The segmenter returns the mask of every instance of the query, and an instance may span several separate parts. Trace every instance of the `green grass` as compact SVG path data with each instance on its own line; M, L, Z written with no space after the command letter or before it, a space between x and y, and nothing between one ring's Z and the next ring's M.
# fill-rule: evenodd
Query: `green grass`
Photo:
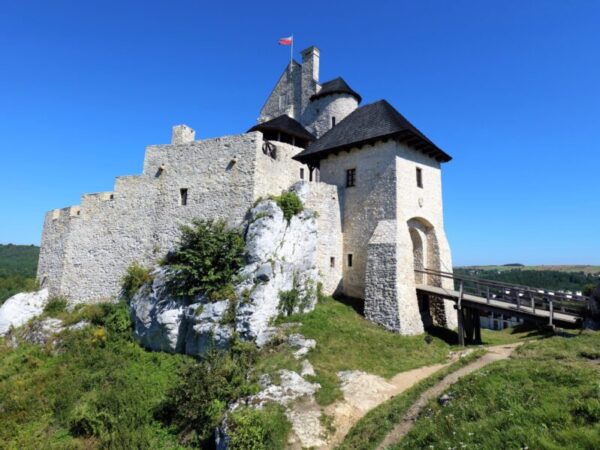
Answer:
M435 337L430 344L425 343L424 336L402 336L388 331L364 319L352 306L325 296L320 296L316 309L308 314L290 316L284 320L303 324L299 330L304 336L318 341L316 348L309 353L308 358L315 368L318 381L323 382L323 386L316 397L322 405L329 404L341 396L337 379L337 372L347 370L360 370L388 378L399 372L426 365L445 362L451 345Z
M558 336L528 343L516 351L513 359L495 363L462 379L450 389L455 399L443 408L435 400L430 403L426 412L417 422L415 427L402 442L394 447L398 449L430 448L434 449L461 448L495 449L502 448L559 449L595 449L600 447L600 332L586 332L578 336L562 337Z
M476 350L458 361L428 377L401 394L382 404L369 412L352 427L342 443L337 448L342 450L375 449L400 420L413 403L415 403L422 393L439 382L447 375L479 358L484 354L484 350Z
M549 336L551 332L550 330L527 324L522 324L514 327L496 331L497 330L482 329L481 334L483 345L488 345L492 346L497 345L502 345L526 341L543 337Z
M300 323L300 328L293 330L300 332L306 337L317 340L317 347L308 354L309 360L316 370L316 376L311 379L322 385L321 389L317 391L316 398L320 405L328 405L341 398L341 392L337 375L338 371L359 370L389 378L397 373L428 365L445 362L450 351L456 349L456 333L448 330L437 330L442 338L434 336L430 344L425 341L424 335L412 336L403 336L390 332L379 326L368 321L356 311L357 307L349 301L345 303L327 296L321 296L315 310L307 314L298 314L279 320L281 321ZM299 371L299 363L293 358L291 350L284 344L280 343L264 351L258 367L264 372L274 374L280 368ZM500 331L482 330L482 337L485 345L498 345L528 340L539 336L543 333L527 326Z
M95 324L80 331L67 331L62 334L58 347L33 345L22 342L16 350L0 340L0 447L9 449L130 448L179 448L177 436L153 418L154 412L164 399L166 391L176 382L178 369L190 362L191 358L163 353L152 353L144 350L131 339L127 312L122 305L103 306L96 305L88 307L96 313L81 308L76 314L95 319Z

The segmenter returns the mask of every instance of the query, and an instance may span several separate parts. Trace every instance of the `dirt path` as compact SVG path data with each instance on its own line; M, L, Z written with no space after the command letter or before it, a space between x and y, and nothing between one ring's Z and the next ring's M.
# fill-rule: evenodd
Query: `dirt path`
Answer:
M330 449L341 443L353 425L368 412L382 403L410 388L417 383L456 361L472 350L465 350L453 353L447 363L422 367L399 373L390 379L385 379L379 376L359 371L350 371L342 374L342 383L343 399L325 408L324 413L332 418L335 432L327 438L323 445L317 447L321 449Z
M512 344L490 347L486 348L487 353L476 361L448 375L436 385L425 391L413 405L408 410L399 424L389 433L381 444L376 448L380 450L384 449L398 442L411 430L415 423L421 410L427 405L430 400L438 397L450 386L455 383L462 377L484 367L490 363L508 358L512 353L521 343Z

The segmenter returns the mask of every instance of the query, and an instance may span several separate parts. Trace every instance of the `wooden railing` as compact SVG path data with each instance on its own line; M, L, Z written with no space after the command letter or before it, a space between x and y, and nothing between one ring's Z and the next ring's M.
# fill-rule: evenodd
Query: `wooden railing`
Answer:
M552 325L555 311L578 316L582 316L589 304L589 298L585 296L526 286L489 280L465 276L457 276L452 273L428 269L416 269L415 272L425 275L438 285L440 278L453 279L455 289L458 293L457 306L459 310L465 294L469 294L486 299L488 305L492 300L503 302L515 306L517 311L521 310L525 305L535 314L536 309L549 311L549 324ZM424 279L424 284L428 284Z

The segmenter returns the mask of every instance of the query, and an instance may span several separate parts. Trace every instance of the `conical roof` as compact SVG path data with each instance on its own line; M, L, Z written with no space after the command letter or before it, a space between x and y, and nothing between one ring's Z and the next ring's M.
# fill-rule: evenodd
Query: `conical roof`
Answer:
M322 84L319 92L311 96L310 100L315 100L329 95L340 94L348 94L354 96L359 104L362 100L361 96L352 89L350 87L343 78L339 77Z

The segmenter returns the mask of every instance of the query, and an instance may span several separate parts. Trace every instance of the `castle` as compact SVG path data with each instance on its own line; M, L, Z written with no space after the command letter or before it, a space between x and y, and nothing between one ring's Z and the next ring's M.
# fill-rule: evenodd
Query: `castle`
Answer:
M224 219L238 226L257 199L279 194L301 180L310 185L310 196L305 206L318 212L317 266L324 291L365 300L365 317L403 335L422 333L426 314L439 323L454 328L457 318L450 302L432 299L429 304L417 298L416 285L422 283L452 288L451 282L414 271L425 268L452 271L451 254L444 230L441 179L441 164L451 159L384 100L361 106L361 97L341 77L324 83L319 82L319 50L312 46L302 52L302 63L290 61L260 112L259 122L246 133L196 141L194 131L186 125L174 126L171 144L147 146L142 175L117 177L114 191L82 195L80 205L49 211L45 218L37 280L52 294L65 296L72 302L87 302L116 296L127 267L135 261L150 267L177 243L180 225L197 218Z

